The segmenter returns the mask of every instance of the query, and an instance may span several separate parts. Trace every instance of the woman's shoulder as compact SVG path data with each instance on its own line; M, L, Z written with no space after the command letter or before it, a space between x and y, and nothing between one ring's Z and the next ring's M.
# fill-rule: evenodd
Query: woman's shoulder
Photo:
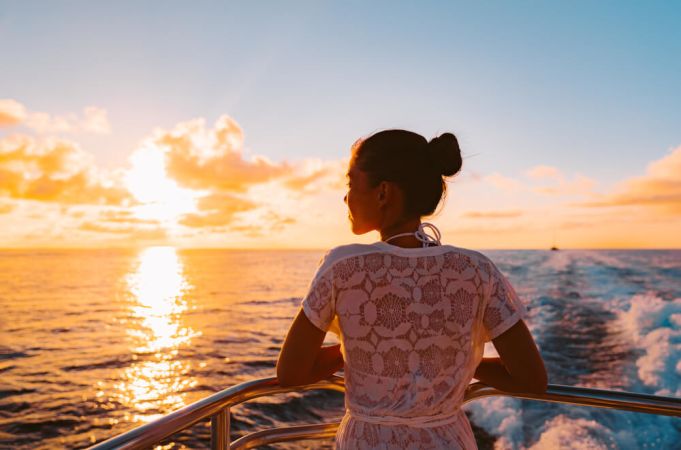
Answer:
M463 256L473 265L480 269L484 274L489 275L496 267L490 258L486 255L479 251L465 248L450 246L456 253Z
M337 260L352 256L380 252L391 253L389 252L402 253L408 256L433 256L452 253L464 255L473 260L481 262L490 262L489 258L481 252L471 249L456 246L448 244L444 244L435 247L419 248L401 248L390 245L381 245L382 242L369 244L353 243L336 246L326 251L324 258L332 260Z
M324 258L330 262L333 263L350 257L373 253L380 251L374 244L368 244L352 243L337 246L332 248L327 251Z
M353 257L376 252L380 250L371 244L344 244L332 248L326 251L320 260L317 272L320 275L327 272L335 265L340 262Z
M417 248L412 248L404 249L386 244L381 242L370 244L364 244L356 243L340 245L329 249L325 254L323 259L328 265L332 265L337 262L352 257L376 253L381 253L394 254L400 256L423 257L435 257L445 255L456 255L463 256L475 265L484 265L491 264L491 260L487 256L480 252L472 249L464 248L448 244L443 244L437 247Z
M467 257L473 261L479 263L489 263L492 261L488 257L479 251L471 249L453 246L454 245L445 245L448 247L455 253L463 255Z

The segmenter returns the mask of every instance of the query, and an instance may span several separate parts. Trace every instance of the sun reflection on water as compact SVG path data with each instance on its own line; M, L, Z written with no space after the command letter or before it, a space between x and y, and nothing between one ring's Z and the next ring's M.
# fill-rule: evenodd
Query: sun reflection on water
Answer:
M188 344L198 333L181 323L182 315L189 308L185 297L190 287L183 275L183 267L175 249L171 247L152 247L140 252L137 270L130 273L126 279L127 289L131 299L129 327L127 331L132 341L133 359L137 361L125 369L119 382L114 386L115 400L134 411L132 421L147 422L185 405L184 392L197 384L197 380L190 376L191 362L176 359L179 348Z

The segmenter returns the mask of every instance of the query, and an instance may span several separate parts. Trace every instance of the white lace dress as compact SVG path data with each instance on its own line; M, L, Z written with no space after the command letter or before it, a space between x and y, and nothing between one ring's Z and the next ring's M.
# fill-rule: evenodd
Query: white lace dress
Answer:
M336 247L325 254L302 302L303 310L311 322L320 329L338 334L345 363L344 372L346 387L345 403L346 411L336 436L336 449L473 449L477 446L469 423L461 407L464 393L482 356L484 344L504 332L524 316L525 310L512 287L491 261L481 253L447 245L406 249L383 242L371 244L354 244Z

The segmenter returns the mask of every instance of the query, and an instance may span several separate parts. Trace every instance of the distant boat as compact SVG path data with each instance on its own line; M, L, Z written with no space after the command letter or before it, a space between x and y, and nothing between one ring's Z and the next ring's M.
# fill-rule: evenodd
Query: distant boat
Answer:
M550 249L552 251L558 251L557 242L556 230L554 228L553 232L552 245Z

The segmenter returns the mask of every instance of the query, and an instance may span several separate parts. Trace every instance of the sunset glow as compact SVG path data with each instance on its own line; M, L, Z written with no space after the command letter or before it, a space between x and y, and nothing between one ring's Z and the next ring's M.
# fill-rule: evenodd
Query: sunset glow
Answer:
M678 44L681 40L673 6L626 5L615 17L606 5L591 5L589 14L578 14L569 6L468 5L464 8L417 5L391 10L391 18L377 28L375 18L386 13L379 5L368 5L362 14L344 14L353 8L339 5L275 7L242 6L243 19L224 24L232 15L216 4L199 10L183 6L139 7L136 24L114 25L128 15L122 6L83 5L46 8L39 36L18 24L36 19L31 8L15 5L0 31L0 49L9 63L0 74L5 98L0 98L0 247L79 247L326 248L353 242L370 243L379 239L376 231L357 237L350 232L344 182L351 145L358 139L387 128L407 128L430 138L447 131L457 134L464 160L462 172L448 182L448 197L436 216L423 218L439 226L445 243L472 248L681 248L681 133ZM58 64L70 68L45 77L35 61L53 61L54 48L63 49ZM641 32L643 15L658 25ZM214 35L203 35L203 28L216 30Z
M167 247L152 247L141 252L139 256L139 267L127 277L131 303L131 321L139 320L139 325L128 329L136 362L127 367L122 375L123 381L111 386L102 385L102 393L112 391L114 400L139 412L133 421L146 422L156 419L164 413L184 406L184 397L181 392L196 385L197 381L189 375L191 368L190 364L177 358L179 347L188 345L192 338L201 335L181 323L182 315L187 309L186 294L189 288L182 274L183 268L174 249Z
M164 222L176 220L182 215L195 211L195 195L192 191L178 187L175 182L167 177L165 166L165 158L163 153L157 149L151 148L142 148L133 154L130 159L132 166L125 176L125 185L133 195L141 204L134 207L134 215L141 219L152 219Z

